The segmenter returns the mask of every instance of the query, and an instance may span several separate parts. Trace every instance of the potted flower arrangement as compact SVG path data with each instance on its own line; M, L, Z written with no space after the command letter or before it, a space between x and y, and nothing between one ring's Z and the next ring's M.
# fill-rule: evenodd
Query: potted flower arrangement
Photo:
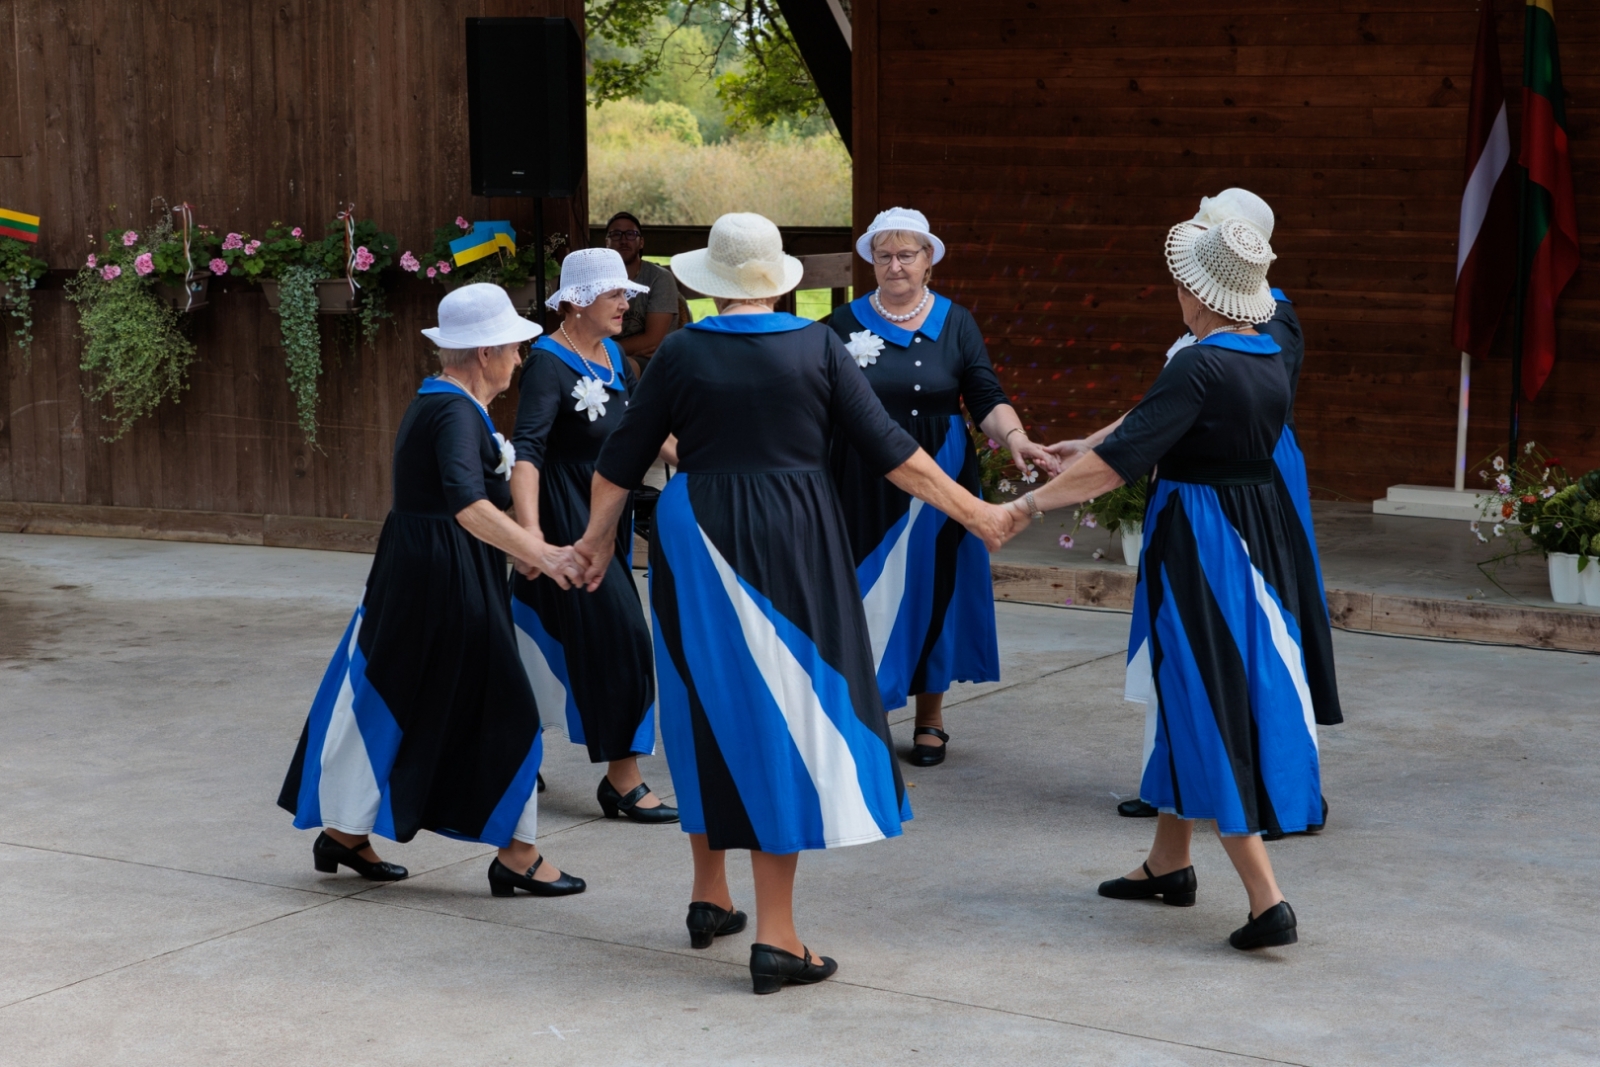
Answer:
M155 252L170 241L173 224L169 213L143 234L135 230L106 233L103 252L91 253L75 276L66 283L67 298L77 305L84 342L82 368L94 376L87 394L92 401L110 397L116 429L109 440L120 438L138 418L155 410L164 399L176 397L186 386L186 372L195 355L195 346L180 330L180 311L157 296L156 288L160 275L155 264Z
M25 360L29 357L32 342L31 292L48 268L47 261L31 255L31 244L9 237L0 237L0 312L18 321L18 325L14 332Z
M1079 505L1074 512L1074 533L1080 526L1091 529L1102 526L1114 534L1120 534L1125 564L1137 567L1142 547L1143 523L1149 496L1149 480L1146 475L1133 483L1120 486Z
M1516 463L1508 463L1502 455L1493 456L1479 472L1481 479L1493 485L1497 495L1484 499L1482 520L1471 522L1471 531L1482 544L1490 541L1483 528L1487 522L1494 538L1507 537L1513 545L1510 551L1495 560L1529 551L1541 551L1546 559L1552 599L1558 603L1600 605L1600 526L1600 471L1592 471L1577 480L1570 479L1559 459L1530 441Z
M1022 491L1017 484L1030 485L1038 481L1038 471L1032 468L1022 468L1016 465L1009 452L1004 449L999 442L989 438L969 421L967 426L979 463L979 473L983 499L993 501L1001 497L1011 497Z
M500 247L493 254L456 266L450 244L472 230L473 224L463 216L458 216L454 223L436 228L432 247L422 260L408 250L400 257L399 264L402 269L451 289L474 282L499 284L506 289L519 313L527 314L537 301L535 273L538 269L538 247L532 243L518 244L515 255ZM544 273L547 282L558 279L560 272L560 258L568 244L568 236L562 232L548 235L545 244Z

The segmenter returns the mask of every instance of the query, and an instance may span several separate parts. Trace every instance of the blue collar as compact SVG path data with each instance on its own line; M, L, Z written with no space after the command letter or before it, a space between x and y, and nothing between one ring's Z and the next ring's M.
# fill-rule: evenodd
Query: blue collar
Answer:
M586 365L581 356L546 335L535 341L532 347L553 354L582 378L596 378L595 367ZM626 393L626 378L622 370L623 358L620 350L613 340L605 337L602 341L610 361L611 377L610 381L598 379L604 387L622 393Z
M732 334L761 334L791 332L813 324L812 320L781 312L711 316L688 324L686 328L709 332Z
M1228 349L1255 355L1271 355L1281 353L1281 347L1269 335L1243 336L1232 333L1222 333L1213 335L1199 344L1204 346Z
M1276 288L1271 288L1270 293L1273 299L1278 302L1293 304L1293 301L1285 294L1283 290Z
M426 378L417 392L419 396L443 393L456 393L467 398L479 412L492 438L498 441L500 437L486 411L465 389L453 382L441 377Z
M951 304L948 298L935 293L932 302L932 307L922 325L915 332L883 319L872 306L869 295L853 300L849 306L853 314L861 325L886 341L904 348L912 344L916 334L921 334L931 340L937 340L947 317Z

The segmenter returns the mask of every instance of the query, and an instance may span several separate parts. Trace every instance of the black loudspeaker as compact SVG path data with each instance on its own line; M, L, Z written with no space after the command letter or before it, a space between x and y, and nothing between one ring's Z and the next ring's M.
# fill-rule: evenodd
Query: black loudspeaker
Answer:
M568 18L466 18L468 104L472 193L492 197L569 197L575 195L586 170L586 110L584 53L578 30Z

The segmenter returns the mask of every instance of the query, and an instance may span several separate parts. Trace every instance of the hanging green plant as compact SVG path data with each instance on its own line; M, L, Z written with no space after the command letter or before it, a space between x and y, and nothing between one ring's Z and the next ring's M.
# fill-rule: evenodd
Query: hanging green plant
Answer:
M318 397L318 379L321 373L321 340L318 318L319 301L315 285L323 274L318 267L302 264L284 267L278 278L280 330L285 350L288 386L295 398L299 426L309 446L316 446L317 427L315 410Z
M31 255L30 245L14 238L4 237L0 239L0 312L15 320L19 324L14 331L26 367L30 365L32 336L31 292L48 268L47 262Z
M397 243L396 236L380 231L373 220L358 220L353 217L353 205L329 223L324 240L308 247L308 259L319 263L326 278L344 279L355 284L355 310L361 325L361 334L367 344L374 347L383 321L393 316L387 309L381 274L393 261Z

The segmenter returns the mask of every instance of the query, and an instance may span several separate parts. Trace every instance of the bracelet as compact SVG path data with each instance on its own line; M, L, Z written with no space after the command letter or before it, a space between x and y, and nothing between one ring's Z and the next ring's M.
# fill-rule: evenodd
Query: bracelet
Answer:
M1008 440L1011 434L1020 432L1023 433L1026 439L1026 432L1022 427L1018 427L1006 432L1005 440Z
M1030 510L1030 518L1036 520L1042 520L1045 514L1038 508L1032 491L1028 491L1023 495L1027 505Z

